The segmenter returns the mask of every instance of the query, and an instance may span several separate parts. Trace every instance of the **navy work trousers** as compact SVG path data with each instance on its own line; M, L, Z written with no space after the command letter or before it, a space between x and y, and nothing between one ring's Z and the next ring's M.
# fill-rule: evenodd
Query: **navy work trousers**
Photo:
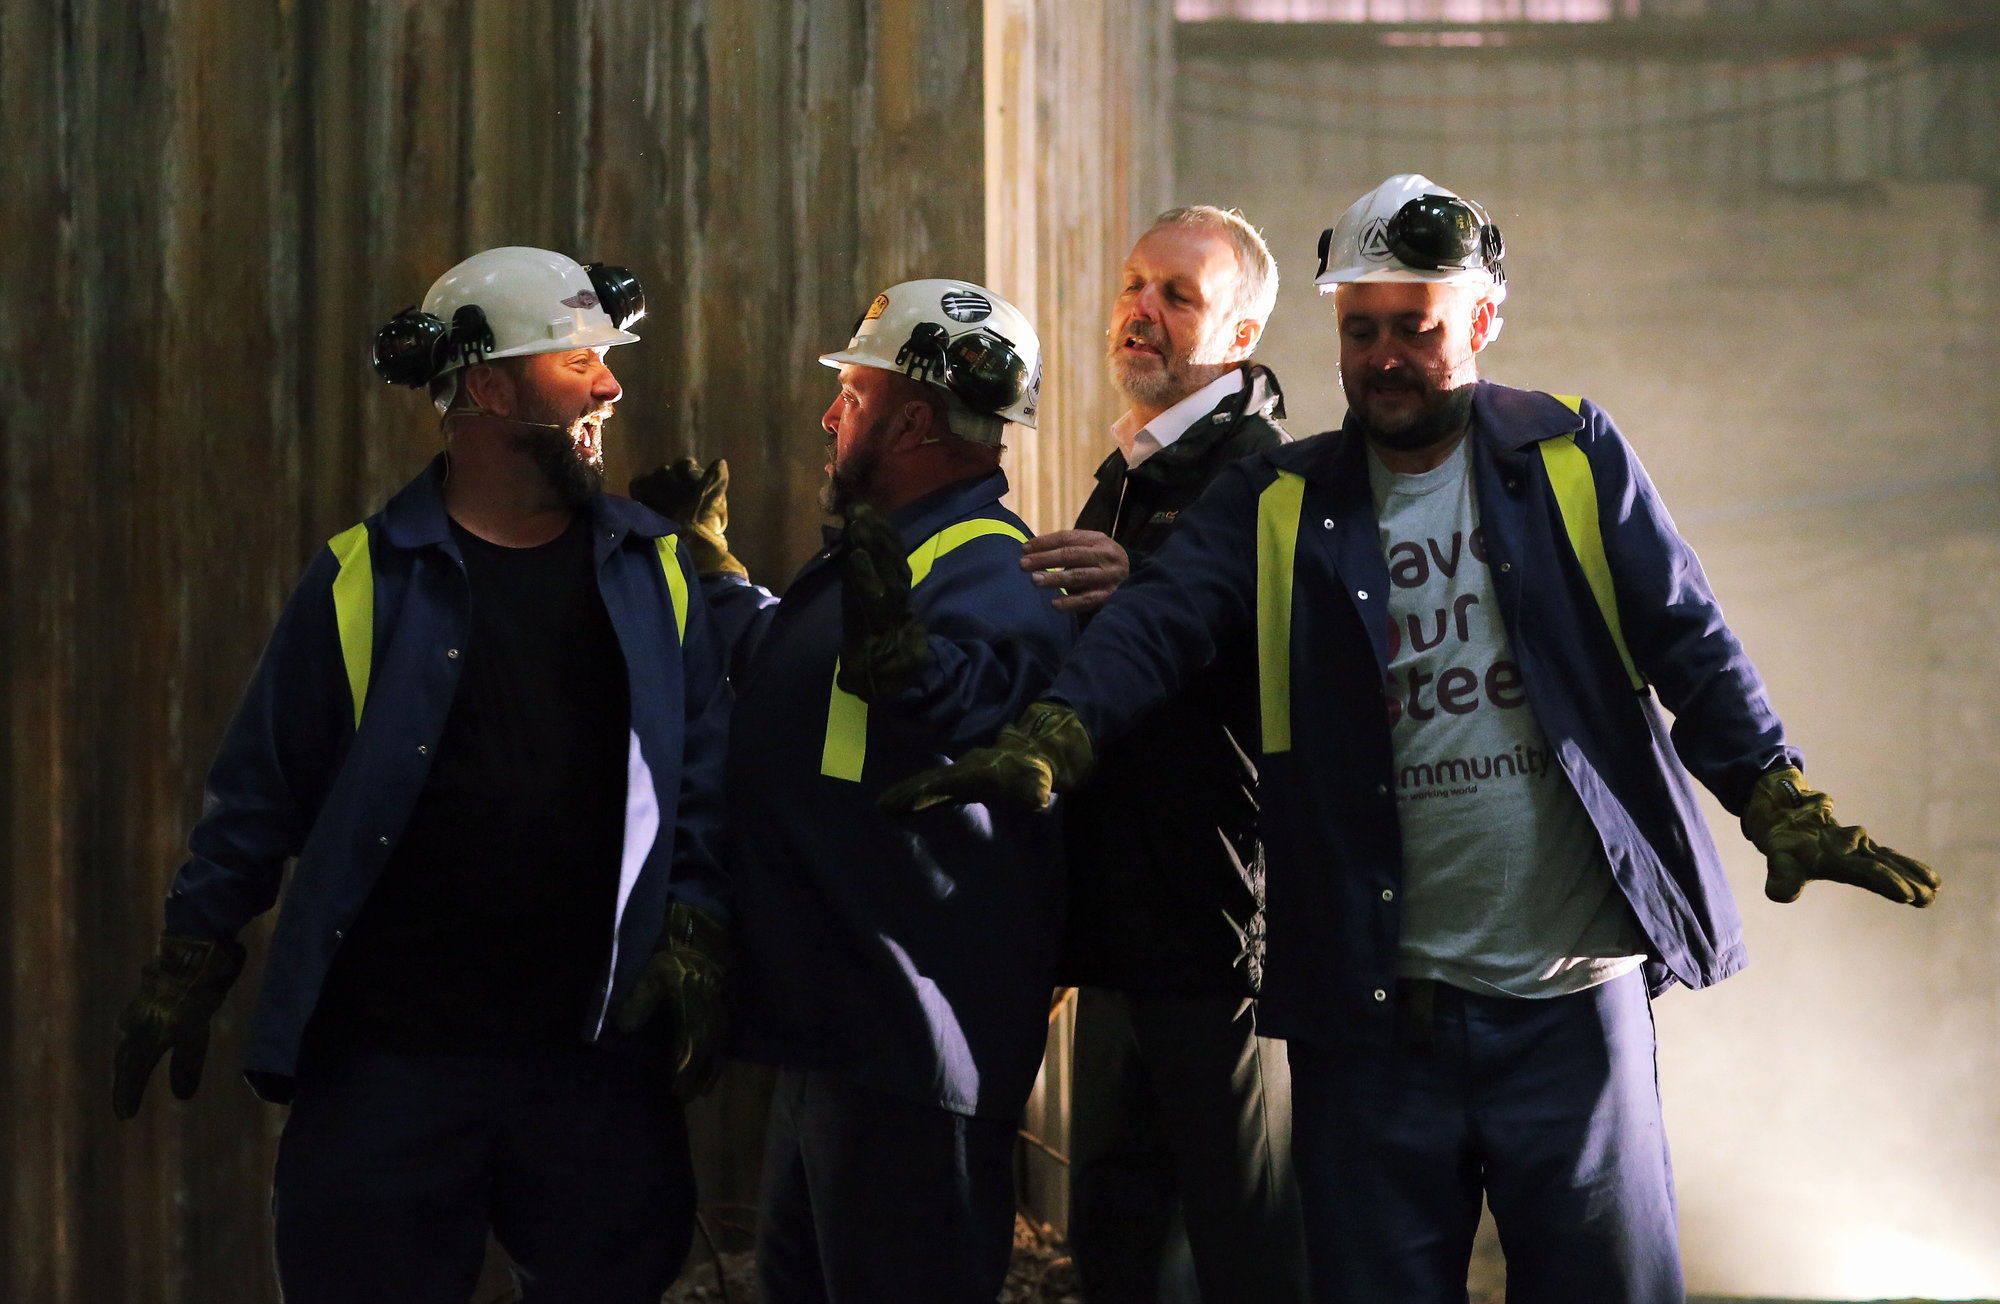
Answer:
M1585 991L1544 1001L1487 997L1436 984L1429 1038L1405 1036L1394 1048L1333 1047L1293 1040L1294 1142L1311 1268L1317 1295L1327 1304L1462 1304L1483 1189L1506 1253L1508 1304L1680 1304L1683 1295L1672 1179L1657 1090L1652 1017L1641 971Z
M1085 987L1078 990L1072 1101L1070 1244L1091 1304L1154 1304L1176 1204L1182 1205L1191 1254L1203 1304L1301 1304L1306 1296L1306 1273L1291 1155L1291 1087L1284 1043L1254 1036L1250 1002L1236 997L1168 995Z
M1015 1120L965 1116L858 1085L834 1074L796 1068L778 1069L761 1184L757 1266L762 1304L993 1304L1004 1283L1011 1252L1014 1209L1012 1163L1017 1127Z
M532 1058L408 1054L363 1048L321 1048L302 1062L276 1165L273 1205L279 1278L288 1304L466 1304L479 1280L489 1227L515 1264L524 1304L655 1304L680 1270L692 1235L695 1196L684 1121L662 1075L592 1047Z

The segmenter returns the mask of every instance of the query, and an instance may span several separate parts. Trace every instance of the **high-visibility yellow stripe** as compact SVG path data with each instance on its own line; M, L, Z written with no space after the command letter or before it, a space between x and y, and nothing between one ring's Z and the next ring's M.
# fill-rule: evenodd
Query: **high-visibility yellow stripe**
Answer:
M836 660L823 749L821 774L850 782L860 782L866 759L868 704L838 686L839 664ZM1028 537L1017 527L996 519L976 519L955 523L930 537L908 554L912 589L928 578L936 562L946 554L974 539L997 534L1025 543Z
M1540 441L1542 456L1568 537L1635 691L1644 689L1645 682L1628 650L1617 607L1615 590L1602 535L1597 490L1587 455L1577 446L1572 433ZM1556 395L1559 401L1580 414L1581 397Z
M977 538L999 534L1025 544L1027 536L1019 529L1003 521L992 519L974 519L954 524L935 534L908 555L912 587L924 581L939 558L960 546Z
M854 782L860 781L865 762L868 709L867 702L838 688L839 662L837 658L835 668L835 685L831 691L822 758L822 775Z
M373 645L373 573L368 531L365 521L331 538L328 545L340 565L332 586L338 634L352 700L356 729L360 722L370 681Z
M1302 476L1282 470L1259 496L1257 534L1257 636L1263 753L1274 754L1291 750L1291 615L1295 565L1305 485Z
M677 559L678 535L667 535L656 540L656 548L664 573L675 615L678 640L684 643L688 608L688 591L686 578Z

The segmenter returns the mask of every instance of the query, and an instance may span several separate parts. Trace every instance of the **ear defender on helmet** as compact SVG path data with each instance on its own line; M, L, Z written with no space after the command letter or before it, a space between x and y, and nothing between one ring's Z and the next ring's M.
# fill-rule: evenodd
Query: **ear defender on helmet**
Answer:
M983 328L955 337L945 351L948 387L977 412L1000 413L1025 398L1029 378L1027 365L1011 341L993 331Z
M622 266L594 262L584 265L600 304L618 330L623 330L646 317L646 306L643 288L637 277Z
M1499 266L1504 254L1504 242L1498 228L1476 204L1453 195L1425 194L1409 200L1389 220L1383 234L1390 252L1407 267L1430 271L1482 268L1492 271L1497 282L1504 278Z
M449 332L444 323L434 315L420 312L413 305L402 310L376 333L373 349L373 367L384 382L418 388L427 384L439 370Z
M493 335L482 308L468 303L455 310L449 328L435 314L420 312L413 306L402 310L376 333L373 361L376 372L387 382L420 389L434 379L453 361L469 364L481 361L494 347Z
M942 385L977 413L999 413L1020 402L1026 393L1029 379L1027 365L1010 339L982 327L952 338L943 326L934 322L918 322L896 355L895 364L913 378Z

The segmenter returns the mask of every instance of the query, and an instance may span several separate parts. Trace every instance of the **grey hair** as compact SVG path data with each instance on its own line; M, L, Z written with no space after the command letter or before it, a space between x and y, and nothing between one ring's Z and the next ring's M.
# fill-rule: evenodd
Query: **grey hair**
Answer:
M1274 308L1278 292L1279 276L1275 261L1262 235L1238 209L1199 204L1172 208L1158 215L1149 231L1169 226L1180 226L1216 231L1227 239L1236 255L1240 272L1236 300L1232 307L1233 320L1253 319L1263 326Z

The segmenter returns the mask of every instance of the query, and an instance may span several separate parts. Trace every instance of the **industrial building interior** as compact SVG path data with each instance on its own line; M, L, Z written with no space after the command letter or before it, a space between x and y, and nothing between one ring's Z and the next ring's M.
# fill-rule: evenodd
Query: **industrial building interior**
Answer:
M1787 907L1763 899L1758 855L1705 797L1745 918L1751 967L1712 991L1667 993L1654 1010L1691 1300L2000 1300L2000 443L2000 5L1968 0L381 0L325 8L270 0L19 3L0 11L0 111L9 123L0 236L0 505L6 729L0 732L0 906L11 962L0 970L2 1297L25 1304L275 1300L266 1199L280 1117L233 1078L248 1001L227 1006L203 1094L120 1125L106 1107L110 1027L148 945L218 736L281 601L313 548L381 503L436 447L429 414L367 373L368 334L457 257L495 243L536 243L631 265L654 302L611 435L611 483L681 455L730 459L736 551L773 588L817 545L822 368L874 288L908 276L961 275L1004 292L1040 323L1048 372L1041 432L1009 452L1016 511L1044 530L1073 520L1119 408L1102 373L1103 318L1123 252L1155 211L1190 202L1237 207L1266 234L1283 282L1259 356L1281 379L1295 437L1341 423L1332 308L1311 285L1319 231L1388 174L1418 171L1486 205L1508 241L1507 331L1482 360L1490 379L1598 401L1641 455L1824 788L1945 878L1938 905L1920 913L1824 888ZM742 1064L690 1116L712 1243L728 1251L754 1193L768 1080ZM1058 1004L1020 1155L1022 1207L1059 1239L1064 1222L1068 1006ZM1474 1261L1473 1300L1504 1300L1504 1259L1488 1228ZM1170 1263L1161 1301L1199 1298ZM480 1301L510 1297L497 1264Z

